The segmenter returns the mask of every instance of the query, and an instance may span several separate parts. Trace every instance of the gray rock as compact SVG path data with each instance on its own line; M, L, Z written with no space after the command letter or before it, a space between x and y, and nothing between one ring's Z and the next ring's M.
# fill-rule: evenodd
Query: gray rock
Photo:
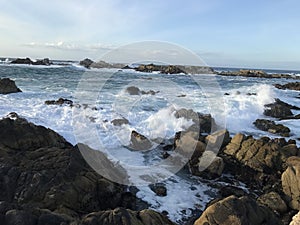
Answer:
M8 78L4 78L0 79L0 94L6 94L22 92L16 85L14 81Z

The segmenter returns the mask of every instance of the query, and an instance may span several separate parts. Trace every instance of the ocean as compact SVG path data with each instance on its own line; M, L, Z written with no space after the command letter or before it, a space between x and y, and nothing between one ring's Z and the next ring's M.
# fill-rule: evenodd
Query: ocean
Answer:
M4 117L11 112L15 112L29 121L56 131L72 144L84 143L97 150L104 150L108 157L126 168L132 185L138 185L137 196L149 203L151 208L161 212L166 210L170 219L179 222L191 216L194 210L203 210L206 204L215 197L215 191L210 182L181 171L177 174L171 174L162 166L154 166L161 162L156 150L144 152L131 151L127 148L129 144L131 131L135 130L152 140L163 140L173 138L176 132L183 130L192 125L191 121L173 116L176 110L181 108L192 109L197 112L211 114L219 126L227 129L233 135L239 132L256 137L267 136L274 138L279 136L258 130L253 124L256 119L268 117L263 115L265 104L272 103L276 97L290 104L299 106L298 91L276 89L273 85L277 83L284 84L293 81L285 79L277 79L215 76L210 74L194 75L175 74L143 73L130 70L106 69L94 69L88 70L75 64L65 66L48 66L0 65L0 78L10 77L23 92L6 95L0 95L0 117ZM167 197L156 196L147 185L143 185L143 176L146 172L138 168L152 168L146 175L156 175L162 179L155 180L165 184L168 191ZM291 128L291 135L288 139L295 139L300 138L300 125L299 120L283 120L279 122ZM60 98L66 98L72 100L75 106L71 107L67 105L46 105L45 100L56 100ZM145 92L152 90L155 94L130 95L125 89L130 86L134 86ZM109 121L125 117L130 123L119 127L114 125ZM238 183L239 186L244 187L243 183ZM279 71L288 73L292 71Z

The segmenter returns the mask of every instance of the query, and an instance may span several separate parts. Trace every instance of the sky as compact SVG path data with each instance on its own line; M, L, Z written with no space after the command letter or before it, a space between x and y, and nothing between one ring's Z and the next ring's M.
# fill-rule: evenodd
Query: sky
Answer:
M186 48L196 53L210 66L295 69L300 69L300 0L253 0L249 1L233 0L138 0L54 0L50 1L36 0L0 0L0 56L7 57L23 57L79 60L87 57L97 60L105 53L118 47L136 42L149 40L169 42Z

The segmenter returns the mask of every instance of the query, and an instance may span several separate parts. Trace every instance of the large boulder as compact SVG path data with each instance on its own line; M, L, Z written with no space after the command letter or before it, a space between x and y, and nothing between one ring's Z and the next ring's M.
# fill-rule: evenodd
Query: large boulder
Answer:
M276 118L284 119L293 116L291 109L294 109L299 110L300 108L296 106L291 105L282 101L279 99L275 99L275 102L270 104L265 105L264 115Z
M3 78L1 79L0 77L0 94L6 94L22 92L16 85L14 81L8 78Z
M230 196L211 205L206 209L198 220L193 225L230 225L236 224L243 225L278 225L283 224L275 216L270 210L265 207L258 205L255 201L248 197L242 197L238 198L234 196Z
M131 138L130 145L128 146L131 150L140 151L146 150L150 150L153 145L151 141L148 138L141 134L133 130L131 134Z
M18 58L14 60L10 63L13 64L19 64L36 65L41 65L48 66L53 64L50 60L49 58L46 58L34 61L29 58Z
M287 161L286 163L288 167L287 168L282 175L281 179L282 183L283 190L286 196L286 198L291 208L296 210L300 210L300 178L299 180L300 174L300 157L290 157Z
M175 224L164 216L152 210L144 210L137 212L129 210L122 208L116 208L118 209L104 211L96 212L89 214L82 219L81 225L173 225Z
M276 88L286 90L284 89L295 90L300 91L300 82L291 82L293 83L289 83L282 85L280 84L276 84L274 85Z
M282 136L287 137L289 136L290 130L289 128L281 124L277 124L273 121L264 119L257 119L253 124L259 129L265 131L267 131L274 134L278 134Z
M14 114L6 118L0 120L0 200L30 208L36 207L47 209L51 211L62 212L74 216L95 211L108 209L117 207L122 205L123 194L127 193L125 187L114 183L95 172L84 160L80 151L89 151L93 158L101 160L99 166L99 170L105 171L117 171L117 167L107 159L103 153L91 149L81 144L74 147L70 144L62 137L53 131L44 127L35 125ZM119 179L126 179L126 173L120 170L120 177L114 177L114 180ZM18 212L14 218L18 217L23 217L23 213Z
M10 63L13 64L26 64L30 65L34 63L33 62L30 58L24 58L26 59L22 58L18 58L14 60Z
M257 202L264 205L273 211L277 213L278 213L282 214L287 212L287 208L288 209L286 204L279 194L276 192L273 191L265 194L264 194L257 199Z
M90 68L91 66L94 62L90 59L87 58L79 62L79 65L84 66L86 68Z

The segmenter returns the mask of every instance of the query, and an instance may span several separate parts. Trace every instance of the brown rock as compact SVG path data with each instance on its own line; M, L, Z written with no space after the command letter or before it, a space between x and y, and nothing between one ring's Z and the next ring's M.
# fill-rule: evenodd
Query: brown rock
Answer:
M257 199L258 203L265 205L267 207L273 211L283 214L283 213L287 212L287 206L286 204L281 197L277 192L270 192L261 196Z

